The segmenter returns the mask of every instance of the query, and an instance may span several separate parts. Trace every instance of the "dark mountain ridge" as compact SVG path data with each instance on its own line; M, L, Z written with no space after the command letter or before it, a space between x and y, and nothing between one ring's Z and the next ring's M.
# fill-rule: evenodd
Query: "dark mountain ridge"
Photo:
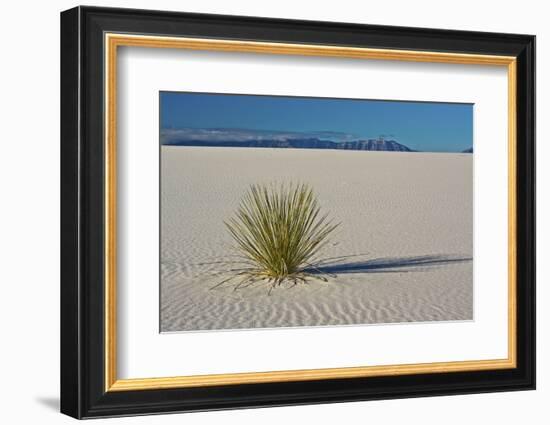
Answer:
M413 152L415 151L394 140L374 139L347 141L338 142L313 138L271 139L265 139L232 140L224 140L177 139L163 142L163 145L170 146L191 146L214 147L254 147L277 148L316 149L362 150L369 151L390 151Z

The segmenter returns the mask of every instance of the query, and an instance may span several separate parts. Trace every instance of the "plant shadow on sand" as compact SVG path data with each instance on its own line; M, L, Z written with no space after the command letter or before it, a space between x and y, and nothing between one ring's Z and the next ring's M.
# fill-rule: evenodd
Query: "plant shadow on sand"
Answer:
M320 273L335 276L345 274L374 273L398 273L418 271L424 271L431 268L472 261L471 257L452 255L431 255L400 257L390 257L378 258L362 261L349 261L350 258L357 258L357 255L338 257L333 260L329 259L316 267L309 270L310 273Z
M317 276L322 277L321 281L328 283L342 275L360 274L389 273L396 273L427 272L436 268L471 262L473 257L461 255L432 255L389 257L372 258L363 260L367 254L359 254L327 258L321 261L314 266L304 268L304 272L307 272L311 276ZM285 288L290 289L296 287L296 283L285 284ZM233 287L233 292L240 288L238 285ZM248 285L244 287L257 286L255 285ZM312 281L306 281L305 285Z

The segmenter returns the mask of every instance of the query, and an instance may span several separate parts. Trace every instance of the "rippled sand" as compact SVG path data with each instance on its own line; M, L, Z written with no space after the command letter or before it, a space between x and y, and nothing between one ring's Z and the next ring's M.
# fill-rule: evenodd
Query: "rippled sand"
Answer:
M472 154L451 154L246 148L162 147L161 188L161 328L163 332L174 331L339 325L425 321L469 320L473 318L473 231ZM323 210L342 223L333 239L335 243L326 249L325 257L347 257L334 262L327 270L337 275L327 283L313 281L309 284L276 288L269 296L264 285L234 291L231 286L210 290L221 278L212 275L225 267L211 262L229 259L231 243L223 224L236 208L240 198L250 184L275 180L303 181L312 185L319 197Z

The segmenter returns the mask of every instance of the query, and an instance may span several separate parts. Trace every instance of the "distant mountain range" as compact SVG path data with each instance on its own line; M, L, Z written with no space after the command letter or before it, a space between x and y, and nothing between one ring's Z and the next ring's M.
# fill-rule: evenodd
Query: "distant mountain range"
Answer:
M386 139L382 137L375 139L361 139L356 136L344 133L332 132L312 132L308 133L237 129L166 129L161 132L161 141L162 145L177 146L228 147L284 148L307 149L325 149L348 150L381 151L415 152L416 151L392 139ZM465 153L473 153L472 148L462 151Z
M413 152L413 150L402 144L394 140L377 140L373 139L344 142L337 142L312 138L307 138L303 139L271 140L270 139L260 140L246 140L240 141L232 140L222 141L218 140L214 141L196 140L175 140L164 143L165 145L178 146L242 147L271 148L287 148L310 149L328 149L351 150L384 151L396 151Z
M473 147L466 149L461 152L463 153L473 153Z

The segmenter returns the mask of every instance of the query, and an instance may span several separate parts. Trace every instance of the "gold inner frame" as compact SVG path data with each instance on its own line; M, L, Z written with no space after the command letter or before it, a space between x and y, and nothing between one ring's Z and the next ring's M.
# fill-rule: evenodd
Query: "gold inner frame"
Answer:
M516 254L517 250L516 213L516 58L511 56L503 56L349 47L208 39L150 36L107 33L105 37L105 193L105 332L105 391L122 391L243 384L399 375L504 369L516 368ZM241 52L271 54L335 57L347 58L501 66L507 67L508 77L508 356L504 359L444 362L296 370L185 376L117 379L116 269L117 260L116 251L116 183L117 50L119 46Z

